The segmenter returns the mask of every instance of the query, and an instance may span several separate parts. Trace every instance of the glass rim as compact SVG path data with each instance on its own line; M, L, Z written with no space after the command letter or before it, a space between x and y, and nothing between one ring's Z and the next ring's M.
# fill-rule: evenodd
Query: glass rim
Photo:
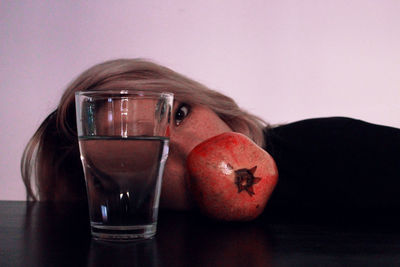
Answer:
M153 96L164 97L174 97L174 94L172 92L164 91L157 91L138 89L104 89L100 90L84 90L75 92L75 96L100 97L124 97L137 96L144 97L148 96L149 97Z

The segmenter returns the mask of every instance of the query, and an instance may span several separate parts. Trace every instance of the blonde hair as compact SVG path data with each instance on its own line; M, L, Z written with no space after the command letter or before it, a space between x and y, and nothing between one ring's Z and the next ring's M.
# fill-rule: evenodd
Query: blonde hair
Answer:
M218 115L233 131L242 132L260 146L264 147L264 139L263 130L269 126L265 121L240 109L233 99L211 89L168 68L143 59L118 59L105 62L94 66L84 72L69 85L65 91L56 110L47 117L33 136L26 147L21 160L21 169L22 177L26 187L28 199L38 200L80 200L86 197L84 178L79 156L79 150L76 131L75 108L74 95L76 91L110 89L137 89L173 92L176 100L192 105L200 105L208 107Z

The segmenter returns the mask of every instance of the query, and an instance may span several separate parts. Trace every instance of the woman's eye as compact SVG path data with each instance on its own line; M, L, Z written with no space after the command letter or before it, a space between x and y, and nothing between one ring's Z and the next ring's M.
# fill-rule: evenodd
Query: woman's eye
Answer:
M176 111L175 116L175 123L178 127L180 125L183 120L187 117L190 111L190 107L189 106L185 104L181 104Z

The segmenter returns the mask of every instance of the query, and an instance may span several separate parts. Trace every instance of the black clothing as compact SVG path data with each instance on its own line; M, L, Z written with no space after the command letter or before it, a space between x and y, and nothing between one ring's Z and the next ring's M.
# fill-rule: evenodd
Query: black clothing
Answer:
M387 212L400 212L400 129L376 125L353 119L340 117L331 117L305 120L265 130L266 149L275 160L278 168L279 176L278 183L264 211L279 211L285 213L305 214L314 213L329 215L350 214L356 214L361 213L375 215Z

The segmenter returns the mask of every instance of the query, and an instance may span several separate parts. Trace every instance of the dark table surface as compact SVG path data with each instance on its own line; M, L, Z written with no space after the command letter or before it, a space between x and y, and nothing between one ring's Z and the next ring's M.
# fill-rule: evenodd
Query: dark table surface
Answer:
M86 205L78 204L59 204L0 201L0 266L242 266L400 266L400 233L398 225L400 221L395 212L392 218L378 218L347 221L345 217L335 220L322 220L315 219L299 220L292 216L272 216L245 223L228 223L214 222L195 213L161 212L159 216L158 232L155 238L143 242L125 243L110 243L91 240Z

